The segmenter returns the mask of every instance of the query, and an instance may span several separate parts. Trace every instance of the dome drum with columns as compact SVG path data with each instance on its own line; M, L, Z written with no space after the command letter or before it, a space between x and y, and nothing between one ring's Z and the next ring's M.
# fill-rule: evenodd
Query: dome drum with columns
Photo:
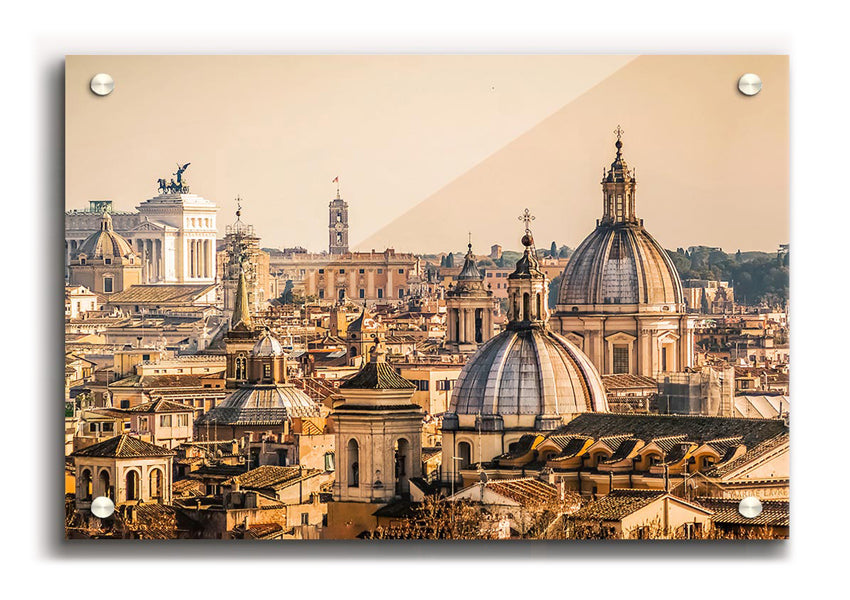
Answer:
M553 430L582 412L608 411L607 399L600 376L589 359L571 342L550 330L548 323L549 314L546 302L549 284L546 276L540 269L528 224L532 217L525 211L526 231L522 239L525 250L508 279L509 321L506 330L483 344L464 366L452 392L450 407L442 421L444 480L458 479L458 471L473 463L487 462L509 450L510 446L526 434Z
M616 158L603 174L603 214L595 229L577 248L564 271L558 295L556 311L551 326L584 350L601 373L628 373L656 377L666 372L680 371L692 364L693 342L693 322L687 317L680 277L668 254L644 227L643 220L637 217L635 206L636 177L634 169L630 170L622 154L622 130L617 127Z

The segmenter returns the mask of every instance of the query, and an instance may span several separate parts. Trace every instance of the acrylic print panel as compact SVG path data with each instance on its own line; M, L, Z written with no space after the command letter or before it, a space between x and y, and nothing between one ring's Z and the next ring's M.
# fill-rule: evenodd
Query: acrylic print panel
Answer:
M65 495L68 538L341 539L460 539L783 538L789 535L788 60L783 56L69 56L66 63Z

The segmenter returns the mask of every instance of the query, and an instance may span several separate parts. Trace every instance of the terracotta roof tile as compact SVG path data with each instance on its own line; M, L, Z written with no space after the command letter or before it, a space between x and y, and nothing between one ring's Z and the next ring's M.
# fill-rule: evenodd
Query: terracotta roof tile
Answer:
M88 457L131 458L138 457L173 456L174 452L163 447L152 444L127 434L123 434L74 452L71 456Z

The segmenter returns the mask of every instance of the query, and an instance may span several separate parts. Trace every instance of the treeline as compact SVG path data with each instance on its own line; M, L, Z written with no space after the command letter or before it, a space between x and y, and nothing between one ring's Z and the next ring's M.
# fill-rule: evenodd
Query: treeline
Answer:
M789 252L785 250L776 253L756 252L743 253L739 250L733 254L726 253L721 249L700 246L686 250L679 248L675 251L667 251L677 269L681 279L703 279L727 281L733 286L736 302L749 305L767 304L773 306L783 306L789 297Z
M479 268L498 268L513 267L522 255L522 251L505 250L500 258L494 259L484 254L476 256L476 263ZM440 259L440 267L451 268L458 267L463 264L465 253L461 252L447 252L449 253L430 255L431 254L422 255L423 260L436 262L438 256ZM538 257L555 258L568 258L573 253L573 249L565 245L559 245L553 240L547 249L537 248Z

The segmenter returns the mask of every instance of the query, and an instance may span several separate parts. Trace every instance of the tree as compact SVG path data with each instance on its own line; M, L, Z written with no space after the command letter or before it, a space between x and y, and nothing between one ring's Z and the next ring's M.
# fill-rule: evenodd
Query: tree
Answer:
M452 253L448 253L446 257L445 266L447 268L454 268L455 266L454 256Z
M552 241L549 253L552 258L557 257L558 253L558 247L555 241Z

